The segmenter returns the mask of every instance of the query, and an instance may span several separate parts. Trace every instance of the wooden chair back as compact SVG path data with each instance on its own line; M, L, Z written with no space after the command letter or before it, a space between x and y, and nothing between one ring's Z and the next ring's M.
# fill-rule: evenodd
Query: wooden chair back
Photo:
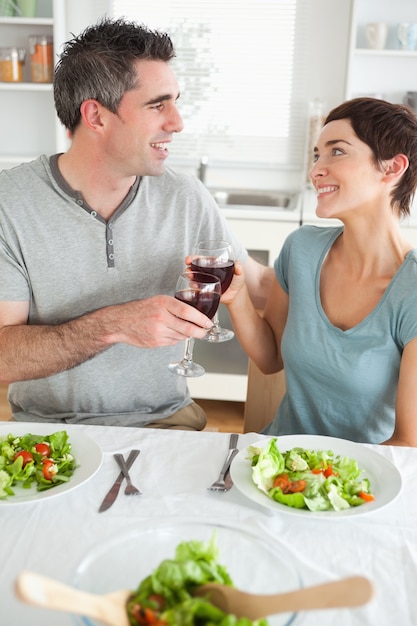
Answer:
M248 372L247 393L244 411L244 417L243 432L261 432L266 425L272 421L286 389L284 371L267 375L263 374L255 364L249 358Z

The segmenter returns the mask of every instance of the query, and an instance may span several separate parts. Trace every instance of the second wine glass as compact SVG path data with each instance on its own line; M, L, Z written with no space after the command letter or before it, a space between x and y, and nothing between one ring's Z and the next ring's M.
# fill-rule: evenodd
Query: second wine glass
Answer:
M235 264L233 250L232 246L229 242L221 240L208 240L199 242L194 246L193 250L191 266L193 270L211 274L220 279L222 295L228 289L233 277ZM220 324L217 310L213 318L213 327L206 335L204 339L210 342L217 343L231 340L234 336L234 332L229 329L222 328Z
M211 319L215 314L219 305L221 293L221 287L220 280L216 277L210 274L206 274L198 271L189 270L182 273L177 282L175 294L175 298L197 309ZM196 377L201 376L205 373L205 369L200 365L193 361L193 354L194 338L187 338L185 345L184 355L182 360L177 363L172 363L168 365L169 370L178 375L188 377Z

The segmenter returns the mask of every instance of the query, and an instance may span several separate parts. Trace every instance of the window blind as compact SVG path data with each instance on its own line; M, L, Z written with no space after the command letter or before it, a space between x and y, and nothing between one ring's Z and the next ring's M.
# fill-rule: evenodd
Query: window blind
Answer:
M171 63L178 79L181 95L178 105L186 127L176 138L171 150L171 160L194 161L203 155L208 156L211 162L220 164L299 168L303 163L305 144L307 104L303 95L303 85L307 65L302 46L296 45L302 40L308 24L311 0L226 0L161 0L157 2L130 0L112 0L113 16L123 16L148 26L168 32L174 43L177 57Z

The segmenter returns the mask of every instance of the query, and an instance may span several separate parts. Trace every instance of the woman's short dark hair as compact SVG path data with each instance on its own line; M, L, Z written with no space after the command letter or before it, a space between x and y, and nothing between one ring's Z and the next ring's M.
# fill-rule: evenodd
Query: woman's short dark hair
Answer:
M408 158L410 164L393 191L391 204L398 207L399 214L405 216L410 214L410 208L417 185L417 117L411 109L403 105L390 103L379 99L363 97L350 100L343 103L330 111L324 123L326 124L332 121L345 119L349 120L357 137L371 148L376 166L380 168L383 162L392 158L398 154L405 154Z
M139 60L158 60L169 62L175 55L173 44L169 36L165 33L151 30L144 26L121 18L113 20L106 18L85 29L79 36L75 37L64 44L64 49L55 68L54 81L54 97L57 114L60 120L66 128L73 132L81 120L80 109L82 102L89 99L94 99L115 114L125 92L137 87L140 83L134 63Z

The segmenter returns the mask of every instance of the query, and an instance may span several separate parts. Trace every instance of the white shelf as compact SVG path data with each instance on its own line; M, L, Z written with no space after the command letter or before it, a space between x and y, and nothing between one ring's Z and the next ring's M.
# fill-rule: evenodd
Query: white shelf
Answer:
M415 0L398 0L395 5L395 12L393 12L391 0L350 0L352 10L349 49L350 49L346 80L345 99L360 96L369 95L383 98L391 102L403 103L406 91L417 91L417 50L407 50L401 49L397 34L398 23L415 21ZM366 36L366 25L371 22L385 22L388 26L388 33L385 49L372 49L367 47Z
M52 83L43 83L21 82L0 82L0 91L28 91L51 92L52 90Z
M35 17L31 18L25 17L0 17L0 24L16 26L29 25L42 26L40 25L52 26L54 22L52 17L44 18L39 18Z
M375 49L359 48L354 49L354 54L357 55L373 57L394 57L401 58L410 57L417 58L417 51L413 51L396 49Z

